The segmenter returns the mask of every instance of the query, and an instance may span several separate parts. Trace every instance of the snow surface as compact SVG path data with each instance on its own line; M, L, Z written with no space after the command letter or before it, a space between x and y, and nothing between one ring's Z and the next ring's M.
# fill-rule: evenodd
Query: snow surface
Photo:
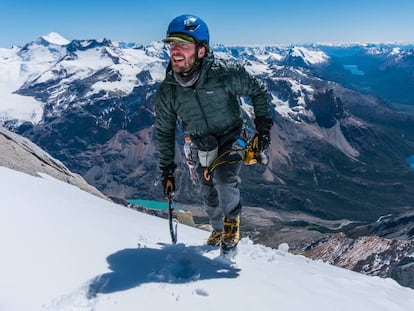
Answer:
M19 51L15 48L10 49L0 49L0 121L11 120L15 119L19 120L28 121L35 123L39 122L42 117L43 111L43 104L31 97L23 96L13 93L24 83L28 76L24 62L15 54Z
M414 291L400 286L393 280L367 276L289 253L285 243L277 250L253 244L247 239L242 240L234 264L221 260L217 249L211 249L203 245L209 233L183 225L178 226L178 244L171 246L167 220L137 212L96 197L73 186L56 180L46 174L36 178L4 167L0 167L0 198L0 243L1 247L0 282L0 311L40 310L70 310L74 311L93 310L178 310L182 311L207 310L242 310L371 311L411 311L414 304Z
M309 65L310 64L319 64L324 62L328 60L329 58L324 52L320 51L314 51L303 47L299 47L295 46L292 50L292 56L294 56L303 58L304 62Z
M51 46L45 46L39 43L42 39L41 38L28 44L28 49L22 50L16 46L10 49L0 49L0 121L11 120L16 120L20 122L28 121L36 124L42 119L44 103L28 96L22 96L15 93L24 83L37 77L42 73L48 70L61 56L63 49L60 44L53 43L48 41ZM51 34L41 37L45 40L58 41L57 34Z
M42 38L52 44L61 45L65 45L70 43L70 41L63 37L59 34L55 32L52 32L48 34L43 36L42 37Z

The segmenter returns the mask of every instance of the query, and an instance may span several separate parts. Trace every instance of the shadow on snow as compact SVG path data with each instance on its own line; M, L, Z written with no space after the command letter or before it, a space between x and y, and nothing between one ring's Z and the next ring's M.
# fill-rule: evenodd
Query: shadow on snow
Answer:
M232 278L238 277L240 269L234 267L220 260L208 258L202 254L211 248L204 246L186 246L183 244L175 245L163 245L161 249L156 249L144 247L139 247L135 249L124 249L108 256L107 260L109 267L112 271L95 277L89 285L87 293L88 298L94 298L98 293L106 294L131 289L145 283L164 283L177 284L209 279Z

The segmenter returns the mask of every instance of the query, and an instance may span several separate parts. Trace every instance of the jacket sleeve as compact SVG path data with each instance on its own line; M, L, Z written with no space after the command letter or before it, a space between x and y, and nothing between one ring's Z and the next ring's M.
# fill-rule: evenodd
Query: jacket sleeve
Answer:
M160 169L165 168L174 163L175 153L175 136L177 116L172 104L173 101L172 90L162 84L156 94L155 101L155 123L158 153L159 157L159 163Z
M254 111L256 117L260 117L271 118L270 107L270 97L264 84L256 78L247 72L245 68L241 64L235 63L235 71L232 76L233 76L233 81L232 85L235 90L235 95L242 96L246 96L250 98L253 104Z

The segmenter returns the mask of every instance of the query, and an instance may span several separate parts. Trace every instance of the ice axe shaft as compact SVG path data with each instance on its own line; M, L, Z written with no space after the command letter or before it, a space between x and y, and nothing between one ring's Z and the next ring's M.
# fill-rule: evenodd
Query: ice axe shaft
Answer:
M174 209L172 200L172 196L170 193L168 196L168 212L169 226L172 243L175 244L177 243L177 223L173 218L173 211Z

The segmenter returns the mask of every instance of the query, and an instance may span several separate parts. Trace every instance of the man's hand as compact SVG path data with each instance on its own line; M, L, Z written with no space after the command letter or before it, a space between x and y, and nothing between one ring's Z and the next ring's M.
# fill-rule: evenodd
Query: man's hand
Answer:
M256 117L255 122L256 129L257 133L256 135L258 140L258 151L261 152L265 150L269 147L271 139L270 138L270 131L273 124L273 120L269 117Z
M173 163L164 168L162 168L162 172L161 179L163 187L163 191L166 196L173 196L176 188L175 186L175 182L174 171L176 167L176 163Z
M271 139L270 138L270 133L265 131L263 131L256 134L258 137L258 151L261 152L265 150L269 147Z

